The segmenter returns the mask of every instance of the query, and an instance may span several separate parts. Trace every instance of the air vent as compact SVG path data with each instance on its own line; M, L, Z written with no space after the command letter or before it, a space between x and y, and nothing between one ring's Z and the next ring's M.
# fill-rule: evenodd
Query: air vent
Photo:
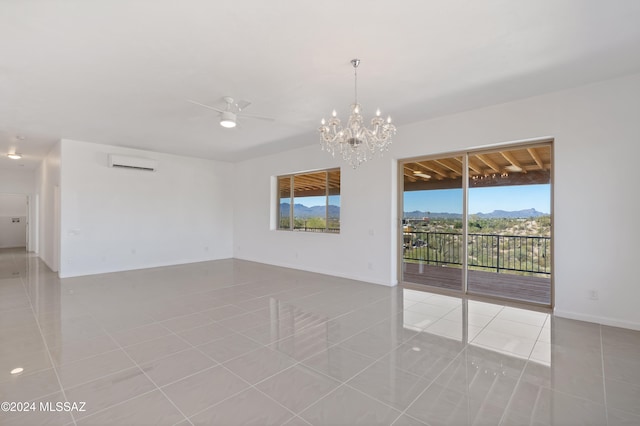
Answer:
M109 167L130 169L146 171L157 171L157 161L155 160L137 157L124 156L120 155L110 154L108 163Z

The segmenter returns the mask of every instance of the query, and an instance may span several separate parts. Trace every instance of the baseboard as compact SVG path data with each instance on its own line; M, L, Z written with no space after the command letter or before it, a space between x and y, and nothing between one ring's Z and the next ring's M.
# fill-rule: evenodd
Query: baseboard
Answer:
M91 271L79 271L72 273L65 272L59 273L59 278L70 278L95 275L106 274L130 271L134 271L158 268L166 267L179 266L221 260L231 259L233 257L222 257L218 258L212 258L180 260L162 263L152 263L125 268L111 268L95 269Z
M566 311L555 309L553 314L558 317L571 319L594 323L608 326L617 327L635 330L640 330L640 323L612 318Z
M56 273L59 271L54 270L51 264L45 259L42 256L38 255L38 257L52 272Z
M338 277L348 279L390 287L396 286L398 284L389 281L375 280L359 276L332 272L330 273L325 270L323 270L312 268L301 268L300 265L292 264L288 264L285 262L268 262L242 257L234 256L235 259L242 260L269 265L281 267L303 271Z

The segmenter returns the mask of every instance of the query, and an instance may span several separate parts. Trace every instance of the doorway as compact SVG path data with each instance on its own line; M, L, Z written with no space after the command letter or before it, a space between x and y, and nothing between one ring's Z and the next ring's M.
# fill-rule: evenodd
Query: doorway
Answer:
M19 194L0 194L0 249L24 249L26 252L28 245L28 222L29 212L27 195Z
M552 141L547 140L534 143L504 146L496 148L405 160L400 163L403 175L402 210L401 282L424 285L443 290L512 300L546 306L553 306L552 264Z

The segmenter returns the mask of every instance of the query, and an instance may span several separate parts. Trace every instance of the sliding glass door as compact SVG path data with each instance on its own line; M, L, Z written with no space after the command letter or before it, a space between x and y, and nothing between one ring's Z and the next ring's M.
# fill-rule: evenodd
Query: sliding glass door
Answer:
M535 144L511 146L497 149L477 151L444 157L416 159L403 162L403 218L402 281L469 293L516 300L548 306L552 305L551 264L551 169L552 165L551 141Z
M461 155L452 157L408 163L404 166L403 264L403 276L406 281L423 284L445 289L462 290L463 264L463 165Z
M545 145L480 152L468 155L468 271L467 288L469 293L495 296L546 305L551 305L551 181L550 144Z

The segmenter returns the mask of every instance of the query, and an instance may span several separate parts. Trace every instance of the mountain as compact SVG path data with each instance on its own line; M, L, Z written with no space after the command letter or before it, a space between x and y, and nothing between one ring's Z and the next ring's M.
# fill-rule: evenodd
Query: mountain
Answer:
M547 216L549 213L543 213L538 211L534 208L529 208L531 209L526 209L515 211L494 210L493 212L489 213L479 213L474 214L479 218L530 218L534 217Z
M495 210L490 213L484 213L480 212L469 215L479 218L484 218L488 219L495 218L529 218L534 217L547 216L548 213L540 212L533 208L514 211ZM404 218L413 219L420 219L427 217L434 219L461 219L462 215L457 213L437 212L428 212L416 210L411 212L404 212ZM301 204L294 204L294 216L302 218L319 217L324 217L324 206L316 206L308 207ZM329 205L328 217L339 217L340 213L340 206ZM282 217L289 217L290 203L281 203L280 208Z
M479 218L527 218L545 216L549 215L546 213L540 212L533 208L514 211L495 210L490 213L484 213L480 212L469 215ZM415 210L411 212L404 212L404 218L415 219L420 219L424 217L428 217L432 219L461 219L463 215L455 213L435 213Z
M404 218L417 219L421 219L425 217L428 217L432 219L461 219L462 215L457 213L431 212L426 212L417 210L410 212L404 212Z
M325 206L316 206L308 207L301 204L294 204L294 217L308 218L313 217L325 217ZM340 213L340 206L330 205L328 207L328 217L339 217ZM281 203L280 207L281 217L288 217L290 210L290 203Z

